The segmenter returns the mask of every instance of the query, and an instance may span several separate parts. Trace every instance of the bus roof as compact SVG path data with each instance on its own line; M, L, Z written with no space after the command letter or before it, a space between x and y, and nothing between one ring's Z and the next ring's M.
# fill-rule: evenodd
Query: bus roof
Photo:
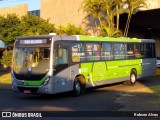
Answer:
M87 36L78 36L79 38L79 40L83 41L87 40L88 41L102 41L115 42L140 42L140 39L134 38L130 39L132 38L118 37L120 38L106 37L101 37Z
M40 38L38 39L43 38L49 38L53 37L55 41L60 40L69 40L73 41L71 40L76 41L100 41L104 42L102 41L115 42L154 42L152 43L156 42L152 39L145 39L129 38L121 37L117 38L107 37L98 37L92 36L76 35L71 36L63 35L40 35L36 36L29 36L21 37L17 38L20 40L21 39L27 39Z

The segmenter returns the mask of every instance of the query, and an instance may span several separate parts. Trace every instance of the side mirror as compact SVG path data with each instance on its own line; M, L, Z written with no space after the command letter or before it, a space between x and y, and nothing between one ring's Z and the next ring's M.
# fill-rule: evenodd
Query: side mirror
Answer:
M58 57L62 57L62 48L59 48L58 51Z

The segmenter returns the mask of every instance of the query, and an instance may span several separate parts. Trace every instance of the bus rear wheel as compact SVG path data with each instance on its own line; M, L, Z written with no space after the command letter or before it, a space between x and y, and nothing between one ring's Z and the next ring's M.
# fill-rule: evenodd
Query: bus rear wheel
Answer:
M130 80L127 81L127 84L130 86L134 86L136 83L137 75L135 70L132 70L130 74Z

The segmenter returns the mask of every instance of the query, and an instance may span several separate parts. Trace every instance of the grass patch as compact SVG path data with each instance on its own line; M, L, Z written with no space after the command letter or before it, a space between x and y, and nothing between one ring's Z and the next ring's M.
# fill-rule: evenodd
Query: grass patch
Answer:
M160 96L160 85L156 85L158 86L153 86L149 88L153 91L155 92L153 93L159 96Z
M9 73L5 73L7 74L0 75L0 89L12 88L11 87L11 74Z
M160 105L160 97L159 99L160 95L160 85L156 85L158 86L154 86L150 87L150 88L157 97L156 98L152 98L146 101L147 102L145 103L154 104Z
M160 98L155 98L157 99L152 99L147 101L147 103L153 104L157 104L160 105Z

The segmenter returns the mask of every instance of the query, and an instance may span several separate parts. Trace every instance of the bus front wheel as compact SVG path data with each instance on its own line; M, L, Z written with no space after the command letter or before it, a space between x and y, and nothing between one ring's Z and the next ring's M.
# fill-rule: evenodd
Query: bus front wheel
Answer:
M80 76L78 77L76 77L74 81L73 90L73 95L76 96L80 96L78 95L84 94L85 88L85 83L84 85L82 81L84 80L80 78L83 78Z
M127 84L131 86L134 86L136 83L137 76L135 75L137 75L135 70L132 70L130 74L130 80L127 81Z

